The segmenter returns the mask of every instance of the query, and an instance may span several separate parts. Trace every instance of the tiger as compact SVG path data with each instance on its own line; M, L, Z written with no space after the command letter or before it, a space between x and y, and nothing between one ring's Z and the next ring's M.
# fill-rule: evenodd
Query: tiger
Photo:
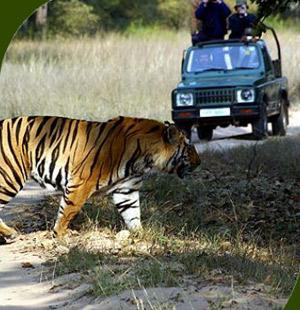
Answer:
M150 119L119 116L104 122L98 122L51 116L22 116L0 121L0 206L7 204L22 188L25 182L31 177L42 185L51 186L63 192L53 230L55 236L61 237L66 234L70 221L77 215L86 201L93 193L100 192L112 195L112 200L129 230L142 229L140 206L139 191L146 175L155 171L177 174L181 178L190 173L200 164L201 160L194 145L190 144L183 132L176 128L175 124L165 123ZM14 228L10 227L0 217L0 236L6 240L17 236L17 232Z

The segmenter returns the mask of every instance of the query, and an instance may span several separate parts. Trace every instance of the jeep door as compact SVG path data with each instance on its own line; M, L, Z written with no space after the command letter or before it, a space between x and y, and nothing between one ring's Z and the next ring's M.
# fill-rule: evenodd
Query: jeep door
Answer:
M277 112L278 111L278 107L280 100L279 96L280 92L280 80L276 78L274 69L272 61L270 56L265 46L264 48L263 46L262 50L265 69L265 76L266 80L265 89L265 94L267 98L267 108L268 114L272 114Z

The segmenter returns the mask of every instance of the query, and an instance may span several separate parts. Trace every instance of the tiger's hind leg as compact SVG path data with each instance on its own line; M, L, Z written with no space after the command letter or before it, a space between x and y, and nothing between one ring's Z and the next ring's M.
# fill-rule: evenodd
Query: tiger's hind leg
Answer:
M19 191L23 187L19 186L13 188L13 189L8 186L8 185L4 187L0 185L0 201L1 205L0 206L2 206L8 203ZM2 236L8 239L14 239L18 234L16 230L10 227L0 218L0 236Z
M16 182L12 177L7 171L5 173L1 167L0 168L0 210L5 205L22 189L25 182L26 181L22 178L18 178ZM14 239L18 234L16 230L10 227L0 218L0 236L2 236L6 238L7 239Z
M29 130L27 126L28 120L21 117L20 118L8 119L0 122L0 207L6 204L22 189L25 182L28 178L31 167L29 159L27 155L28 148ZM0 234L6 238L13 237L17 234L15 230L5 224L3 220L0 219Z

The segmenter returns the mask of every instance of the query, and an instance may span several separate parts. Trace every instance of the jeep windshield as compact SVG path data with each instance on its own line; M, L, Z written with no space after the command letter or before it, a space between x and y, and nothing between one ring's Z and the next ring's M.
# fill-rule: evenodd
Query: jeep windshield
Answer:
M227 45L225 46L206 46L199 48L191 50L188 56L186 70L189 73L199 73L211 71L227 71L257 69L260 65L258 51L256 46L246 45Z

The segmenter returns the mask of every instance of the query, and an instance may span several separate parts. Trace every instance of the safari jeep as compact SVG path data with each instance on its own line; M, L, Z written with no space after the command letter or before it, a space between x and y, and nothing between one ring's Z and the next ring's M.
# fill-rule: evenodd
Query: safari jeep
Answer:
M200 139L210 140L213 135L213 131L217 126L226 127L230 125L243 126L252 125L253 135L256 139L264 139L268 133L268 123L272 123L272 135L285 135L288 123L288 110L289 104L287 78L282 76L280 47L277 37L274 31L278 51L278 59L272 60L264 41L250 39L246 41L234 40L211 41L201 43L186 50L182 62L182 80L172 92L172 118L176 125L183 130L190 136L192 126L196 127Z

